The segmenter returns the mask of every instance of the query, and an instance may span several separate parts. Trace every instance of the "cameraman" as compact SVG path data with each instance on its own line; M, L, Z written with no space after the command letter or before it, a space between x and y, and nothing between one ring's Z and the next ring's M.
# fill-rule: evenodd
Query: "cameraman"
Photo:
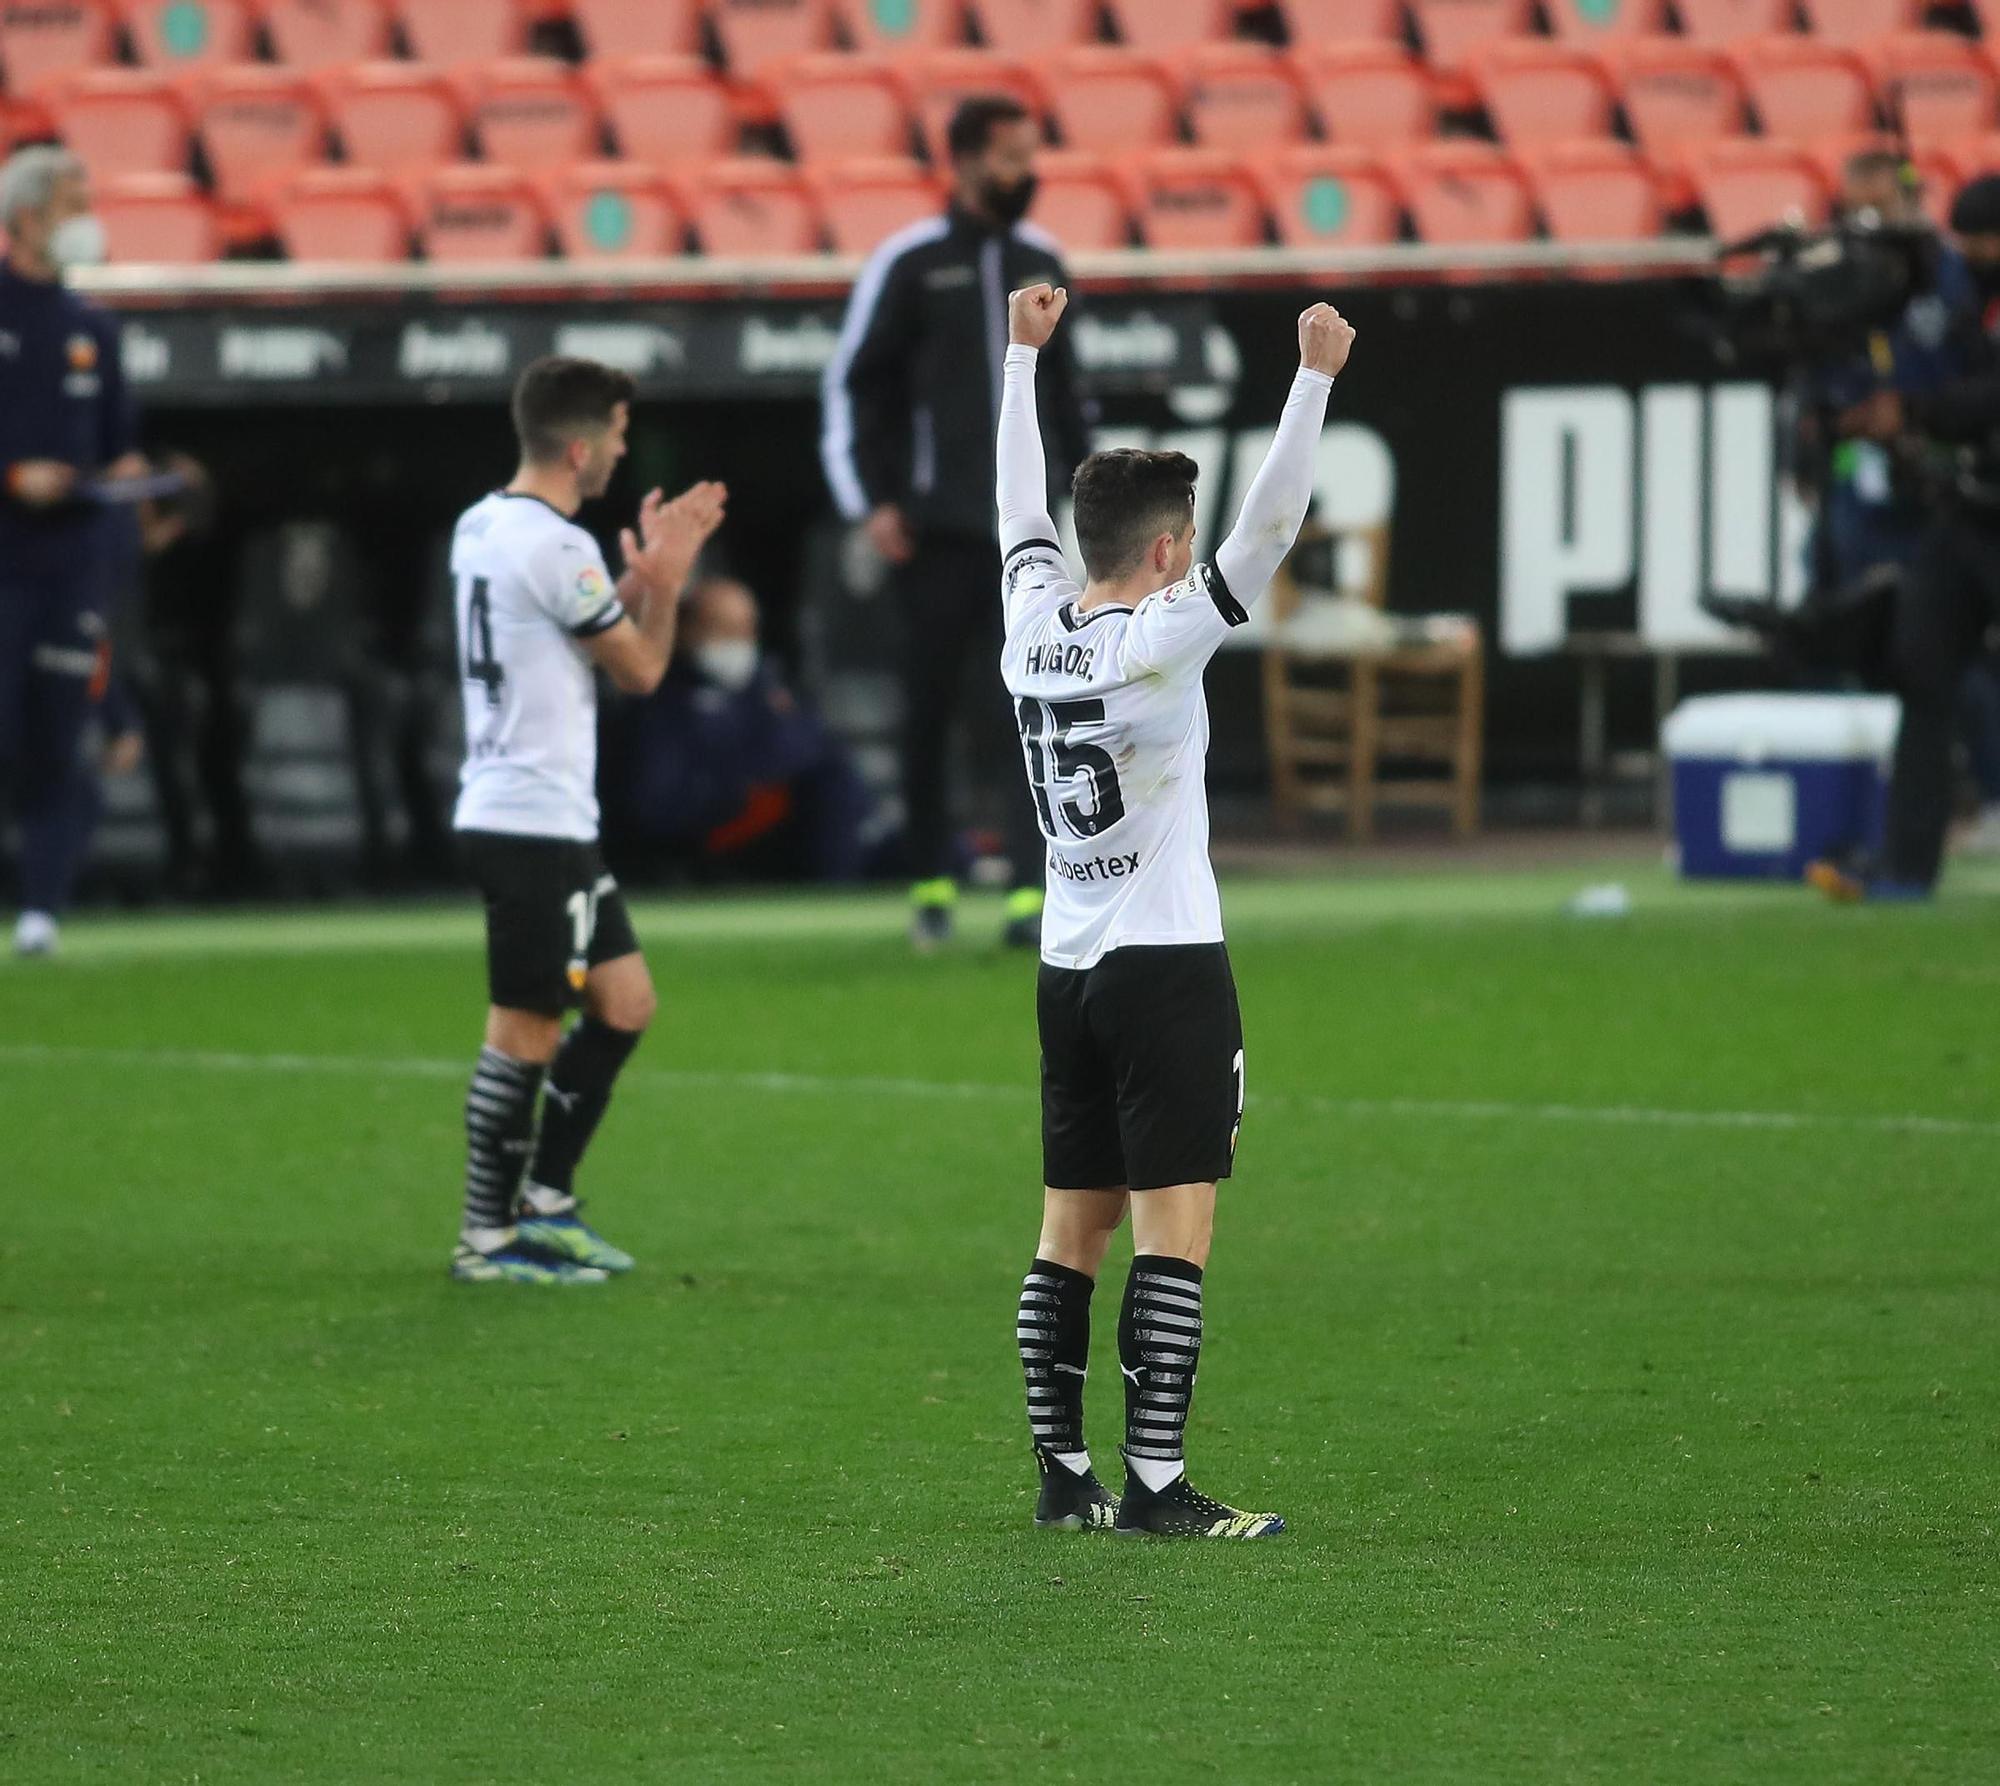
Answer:
M1878 389L1840 413L1836 430L1843 439L1914 450L1923 442L1950 453L1950 469L1939 504L1921 532L1906 594L1896 607L1893 631L1894 677L1904 707L1894 757L1884 860L1868 865L1813 863L1807 876L1821 891L1839 900L1923 898L1936 884L1951 807L1952 745L1962 683L2000 609L2000 340L1994 332L2000 313L2000 174L1987 174L1965 186L1953 205L1950 222L1986 313L1979 326L1960 331L1967 370L1927 390Z

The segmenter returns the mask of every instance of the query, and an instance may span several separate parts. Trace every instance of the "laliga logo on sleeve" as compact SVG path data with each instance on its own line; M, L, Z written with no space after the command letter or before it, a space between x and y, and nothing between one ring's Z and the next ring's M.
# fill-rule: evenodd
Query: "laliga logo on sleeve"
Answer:
M609 586L604 573L595 566L587 566L578 573L576 585L579 596L586 601L599 601L608 594Z

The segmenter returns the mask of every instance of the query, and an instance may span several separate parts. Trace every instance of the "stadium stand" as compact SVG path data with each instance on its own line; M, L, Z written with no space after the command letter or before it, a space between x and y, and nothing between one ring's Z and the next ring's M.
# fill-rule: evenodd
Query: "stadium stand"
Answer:
M702 53L702 0L570 0L571 15L591 61L613 56L666 55L691 58Z
M622 156L665 168L733 155L739 136L738 116L727 89L700 60L680 55L646 55L596 61L586 66L585 77Z
M349 164L397 176L423 172L461 159L465 152L466 118L459 90L437 73L423 66L397 62L376 62L325 71L317 82L335 135Z
M1262 194L1246 161L1217 151L1174 147L1153 150L1134 159L1136 211L1142 238L1149 247L1166 250L1237 249L1260 245L1265 240L1265 215Z
M213 205L186 173L120 174L96 183L95 207L105 226L109 253L116 260L174 265L196 264L214 259L223 247L223 233Z
M814 253L821 247L821 221L811 193L797 168L769 159L747 158L705 163L694 173L688 189L688 213L698 245L709 255L732 258L760 258Z
M186 173L193 130L182 87L149 71L118 68L81 70L48 91L44 104L61 136L101 176L129 173Z
M574 162L594 160L603 150L603 127L593 94L565 63L548 58L518 58L477 65L461 76L469 99L468 118L485 159L497 165L540 173Z
M1261 162L1256 170L1281 243L1296 247L1366 248L1396 241L1401 233L1403 203L1387 170L1371 151L1316 143L1282 152Z
M1262 150L1295 143L1306 138L1310 117L1303 84L1291 59L1275 49L1253 44L1219 43L1199 46L1185 53L1186 114L1194 140L1203 146L1243 151Z
M525 175L503 168L463 166L439 168L418 184L417 233L425 255L432 261L447 263L487 263L541 259L547 252L550 225L546 208L537 186Z
M576 163L557 172L547 184L547 204L562 252L570 259L594 261L654 257L682 252L687 226L680 206L662 175L654 169L622 162Z
M197 132L219 198L231 203L253 200L277 181L326 159L327 117L316 86L304 76L282 68L248 65L214 72L199 83L195 108Z
M277 61L298 69L319 70L387 57L392 51L393 19L387 0L345 0L341 5L328 5L325 0L262 0L262 20Z
M1308 49L1301 58L1306 84L1326 138L1341 144L1379 146L1424 139L1435 133L1439 99L1431 73L1401 45L1385 43L1338 43Z
M1871 140L1910 148L1938 216L1960 182L2000 161L2000 77L1983 13L1932 0L1481 0L819 0L0 0L0 143L59 133L120 189L122 243L157 239L182 260L197 247L383 261L407 244L436 258L493 258L509 241L587 258L631 257L671 247L751 255L862 251L873 232L938 201L951 110L972 93L1011 93L1043 122L1048 142L1037 219L1076 249L1369 243L1597 239L1713 227L1729 234L1755 213L1821 215L1845 155Z
M1533 209L1526 181L1514 161L1493 145L1467 141L1447 141L1413 146L1398 152L1392 164L1419 239L1430 243L1473 244L1499 243L1525 239L1533 232Z
M908 86L892 64L877 57L830 53L798 57L779 65L767 79L795 154L808 161L867 156L898 156L908 153L912 137Z
M295 174L272 195L269 205L278 238L291 258L301 261L383 265L408 259L411 251L412 217L408 195L396 182L368 169L327 167Z
M1042 65L1040 74L1059 137L1065 147L1113 153L1177 141L1180 134L1182 93L1166 60L1120 48L1088 46L1062 52Z

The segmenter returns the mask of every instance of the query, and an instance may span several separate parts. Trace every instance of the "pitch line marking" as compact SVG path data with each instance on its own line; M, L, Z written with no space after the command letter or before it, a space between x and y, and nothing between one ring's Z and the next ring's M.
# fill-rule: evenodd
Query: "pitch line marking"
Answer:
M1895 1112L1867 1115L1759 1110L1683 1110L1644 1106L1496 1100L1348 1099L1313 1094L1253 1093L1248 1101L1258 1107L1357 1118L1477 1121L1526 1121L1552 1124L1782 1132L1833 1131L1869 1134L2000 1139L2000 1121ZM256 1053L207 1050L78 1047L0 1043L0 1064L64 1064L227 1072L333 1074L456 1081L470 1077L471 1059ZM639 1068L622 1075L623 1081L689 1089L765 1091L778 1094L904 1097L948 1101L1025 1101L1032 1087L883 1076L840 1076L774 1072L712 1072Z

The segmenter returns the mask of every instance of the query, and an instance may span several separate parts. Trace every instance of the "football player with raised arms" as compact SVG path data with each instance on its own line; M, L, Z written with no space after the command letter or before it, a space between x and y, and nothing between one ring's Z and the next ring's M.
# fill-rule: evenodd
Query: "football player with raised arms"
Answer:
M679 599L699 551L723 519L725 488L701 482L669 503L654 489L620 537L624 568L615 585L595 540L572 520L584 502L603 495L624 452L634 385L629 376L593 361L556 357L531 363L518 379L512 405L521 463L511 483L477 502L459 519L451 548L467 745L454 823L464 859L485 900L489 1004L483 1045L465 1105L468 1151L463 1221L451 1273L462 1282L598 1283L634 1262L583 1222L572 1182L579 1162L609 1102L615 1080L654 1014L655 994L624 900L598 849L596 671L625 693L649 694L660 683L672 652ZM564 1033L565 1014L580 1003L583 1016Z
M1054 540L1035 405L1036 358L1061 320L1067 293L1041 284L1013 293L998 434L998 497L1005 629L1002 674L1014 699L1031 790L1047 847L1047 891L1038 986L1045 1197L1040 1243L1018 1303L1017 1331L1041 1486L1036 1524L1171 1537L1257 1539L1284 1529L1277 1514L1240 1512L1194 1489L1184 1470L1184 1437L1203 1335L1203 1289L1219 1181L1230 1175L1244 1097L1242 1030L1212 867L1204 776L1209 729L1202 679L1206 664L1291 551L1313 493L1317 445L1333 380L1346 364L1355 332L1331 306L1316 303L1298 318L1300 362L1270 451L1212 561L1194 562L1195 462L1180 453L1122 449L1092 454L1074 475L1075 526L1086 578L1079 587ZM1116 1501L1094 1476L1084 1438L1083 1405L1092 1291L1110 1240L1130 1211L1135 1246L1117 1331L1125 1394L1124 1495Z

